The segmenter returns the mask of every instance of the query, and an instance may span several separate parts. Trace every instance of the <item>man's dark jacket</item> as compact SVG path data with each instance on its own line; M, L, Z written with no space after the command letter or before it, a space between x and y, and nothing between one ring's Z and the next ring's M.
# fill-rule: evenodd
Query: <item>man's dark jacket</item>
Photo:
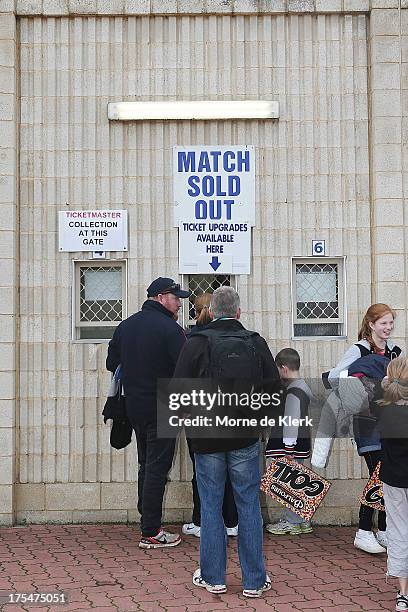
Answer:
M139 312L134 314L119 324L109 344L106 366L113 373L120 362L122 366L122 383L125 391L128 416L132 424L137 423L154 422L156 418L157 382L159 378L171 378L180 352L186 340L185 333L173 318L173 314L158 302L153 300L146 300Z
M174 374L174 378L201 378L205 376L209 363L209 346L207 337L201 336L198 330L191 333L180 354ZM253 340L255 349L261 360L263 379L263 391L271 394L280 391L280 383L279 374L272 355L266 342L260 335L254 335ZM252 435L252 437L213 438L196 438L191 440L193 453L206 453L225 452L247 447L253 444L257 438ZM235 331L245 329L237 319L217 319L204 328L225 331ZM279 409L271 407L270 413L273 417ZM255 416L249 414L246 408L242 414L236 416Z

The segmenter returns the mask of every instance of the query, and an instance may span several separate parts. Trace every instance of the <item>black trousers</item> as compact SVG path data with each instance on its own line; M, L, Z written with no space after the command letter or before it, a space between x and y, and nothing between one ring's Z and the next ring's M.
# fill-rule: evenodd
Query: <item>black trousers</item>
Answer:
M227 475L224 492L223 507L223 518L226 527L235 527L238 523L238 515L231 482L228 473ZM189 452L193 465L193 476L192 480L193 498L193 507L192 522L197 526L201 526L201 507L196 478L194 454L191 447L191 440L187 439Z
M367 531L371 531L373 526L373 517L375 510L368 506L361 504L359 514L359 528ZM378 463L382 458L382 453L381 449L376 451L370 451L363 454L365 460L371 477ZM386 531L386 515L385 511L378 511L378 529L382 531Z
M138 459L138 502L137 507L141 517L141 530L143 536L156 536L161 526L163 498L168 474L172 465L175 447L175 439L158 439L156 422L142 423L132 422L136 436Z

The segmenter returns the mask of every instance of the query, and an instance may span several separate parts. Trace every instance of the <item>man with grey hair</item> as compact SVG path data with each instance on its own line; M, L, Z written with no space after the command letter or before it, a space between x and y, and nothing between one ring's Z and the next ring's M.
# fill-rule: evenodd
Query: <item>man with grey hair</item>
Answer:
M203 587L213 594L226 593L226 531L222 516L223 497L227 472L230 477L238 513L238 548L242 574L244 596L256 598L271 588L271 581L265 570L263 550L263 525L259 498L261 449L258 428L234 429L233 436L221 437L217 431L208 432L213 437L194 437L194 431L188 434L192 439L198 488L201 504L200 566L193 574L193 585ZM253 390L255 380L256 388L273 393L279 385L279 374L271 353L264 339L258 333L247 331L239 321L241 314L239 296L232 287L220 287L213 294L210 309L211 322L205 329L192 333L181 351L173 378L182 379L201 378L214 383L215 388ZM248 409L236 404L233 409L236 416L248 413ZM223 414L224 406L221 402L217 407L217 415Z
M231 286L223 286L214 291L210 308L214 319L224 318L239 319L241 314L240 305L240 299L238 294Z

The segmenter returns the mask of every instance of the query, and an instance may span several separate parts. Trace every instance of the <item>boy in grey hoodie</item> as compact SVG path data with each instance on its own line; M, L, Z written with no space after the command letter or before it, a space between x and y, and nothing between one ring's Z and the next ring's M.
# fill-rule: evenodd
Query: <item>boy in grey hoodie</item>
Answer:
M265 453L267 458L287 457L301 463L310 456L310 428L306 424L298 425L297 423L305 423L308 413L309 405L312 398L312 392L306 383L300 376L300 357L297 351L291 348L284 348L276 355L275 360L282 380L286 387L286 394L282 427L279 432L275 430L269 439ZM267 525L266 530L274 535L310 533L312 529L310 523L286 508L281 518L277 523Z

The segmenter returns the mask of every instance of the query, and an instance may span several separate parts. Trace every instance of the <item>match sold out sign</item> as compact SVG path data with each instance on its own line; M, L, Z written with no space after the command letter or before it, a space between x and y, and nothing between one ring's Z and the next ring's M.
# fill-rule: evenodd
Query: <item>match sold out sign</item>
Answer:
M292 460L283 457L272 460L267 471L264 475L261 482L261 490L278 502L297 514L306 520L310 520L325 497L331 485L331 483L307 467Z

